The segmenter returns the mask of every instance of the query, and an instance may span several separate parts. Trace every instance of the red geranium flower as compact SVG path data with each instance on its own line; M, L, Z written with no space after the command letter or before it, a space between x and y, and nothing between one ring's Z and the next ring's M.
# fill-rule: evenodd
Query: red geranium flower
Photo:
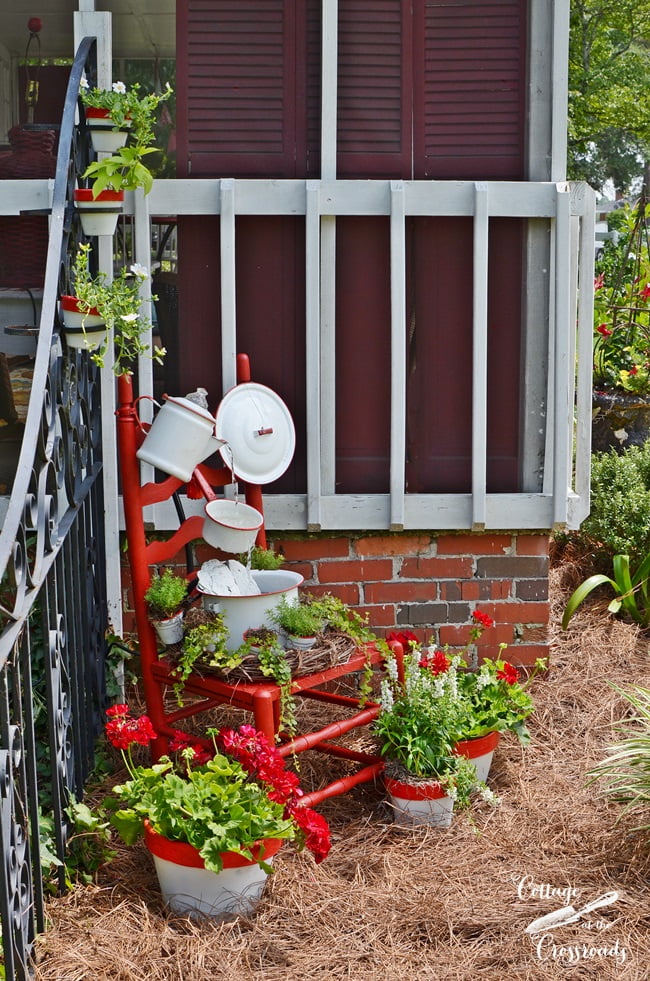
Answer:
M497 670L495 678L506 681L507 685L512 685L518 682L519 678L519 672L513 665L508 662L503 662L503 669Z
M472 614L472 616L475 622L476 623L487 629L493 627L495 621L488 615L479 610L475 610Z
M325 818L313 809L300 806L295 803L289 803L286 812L304 834L304 845L313 853L316 864L322 862L329 853L331 847L330 832L328 824Z
M596 329L598 333L599 333L604 337L608 337L612 335L613 331L609 329L605 323L599 325Z
M430 670L433 675L436 676L447 671L451 664L450 660L441 650L435 650L433 654L429 654L420 659L419 663L420 667Z
M106 735L113 747L122 750L127 750L134 744L147 746L157 735L147 715L143 715L136 719L128 718L128 706L121 704L108 709L106 714L110 717L105 727Z

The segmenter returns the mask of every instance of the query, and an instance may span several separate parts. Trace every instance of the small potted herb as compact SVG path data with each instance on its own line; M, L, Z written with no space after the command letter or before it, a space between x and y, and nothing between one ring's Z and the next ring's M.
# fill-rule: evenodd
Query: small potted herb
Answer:
M293 649L306 650L313 646L316 642L317 636L324 626L324 617L317 607L304 600L292 604L284 595L278 605L268 612L269 618L287 633L289 647Z
M274 571L280 568L284 564L285 558L283 554L279 552L275 552L273 548L263 548L260 546L253 546L249 557L248 553L240 554L239 559L243 565L248 565L251 569L258 570L267 570Z
M147 590L144 597L152 622L161 641L166 645L177 643L183 638L183 611L181 607L187 595L187 583L186 579L173 573L172 568L166 567L162 575L156 575Z

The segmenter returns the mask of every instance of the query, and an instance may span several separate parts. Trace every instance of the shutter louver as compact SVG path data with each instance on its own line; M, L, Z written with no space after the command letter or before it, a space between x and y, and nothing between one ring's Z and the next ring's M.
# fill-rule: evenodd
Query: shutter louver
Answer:
M416 170L419 177L521 179L524 175L524 135L525 61L526 42L525 5L521 0L498 0L494 2L445 0L437 3L424 3L423 45L424 81L421 112L416 112L416 146L420 141L421 151L416 153Z
M338 155L340 176L410 176L410 90L405 99L405 81L410 78L410 31L404 29L401 0L339 0Z
M187 25L187 141L192 176L249 175L290 177L294 175L295 114L294 41L295 26L293 4L276 0L190 0Z

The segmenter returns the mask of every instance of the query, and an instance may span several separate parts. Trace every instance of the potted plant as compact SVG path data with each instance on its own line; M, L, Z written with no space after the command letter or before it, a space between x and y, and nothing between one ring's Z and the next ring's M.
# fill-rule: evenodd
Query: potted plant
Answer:
M142 836L153 857L165 902L175 911L219 917L232 912L251 912L272 869L271 861L285 840L310 849L318 863L325 858L330 848L328 823L316 811L301 806L298 776L286 770L284 760L266 737L251 726L208 731L209 742L195 741L184 732L176 732L169 749L179 755L176 763L166 756L151 767L133 764L132 745L147 746L156 735L147 716L132 719L127 705L121 704L108 709L106 731L110 743L121 751L129 779L114 788L115 798L108 801L112 823L126 843L132 843Z
M155 629L162 643L167 644L176 644L183 638L183 611L180 607L186 598L188 585L186 579L173 573L172 568L166 567L162 575L154 576L145 594L145 600Z
M200 668L214 671L227 672L241 663L241 655L236 651L232 651L227 648L228 631L221 613L200 607L190 609L185 618L185 629L180 653L173 672L175 680L174 688L177 698L181 702L184 683L193 672Z
M100 271L93 275L89 271L90 244L79 245L71 270L74 297L61 297L62 314L66 339L68 338L69 323L66 319L66 304L74 304L82 316L81 325L72 325L72 329L76 331L75 338L79 337L79 326L83 335L89 325L88 317L97 316L106 328L98 347L92 352L91 359L102 368L111 338L114 352L113 371L118 375L130 372L132 364L138 356L149 353L149 346L143 339L143 335L152 328L150 320L140 315L141 299L139 289L148 274L145 268L137 264L131 265L128 271L124 266L111 283L105 273ZM166 350L155 346L151 358L161 364ZM78 340L75 346L82 346Z
M324 616L317 606L304 599L297 602L290 602L284 595L276 607L269 611L268 617L287 633L287 644L293 649L306 650L314 646L317 636L324 626Z
M153 123L155 111L161 103L169 98L172 93L170 85L160 94L141 95L137 82L129 91L123 82L115 82L110 90L91 88L83 79L80 93L83 104L89 111L101 110L112 123L114 129L128 129L128 145L116 148L110 155L91 163L82 176L93 181L92 190L94 197L106 190L118 191L131 190L141 187L148 194L153 184L153 177L150 170L143 164L142 158L156 151L151 145L154 139Z
M478 641L484 631L494 626L494 620L479 609L473 612L468 644L454 655L432 648L423 651L413 634L407 643L413 656L418 658L419 670L428 673L435 681L434 689L438 697L453 701L457 727L454 751L472 759L479 781L487 780L493 755L502 733L513 731L522 745L527 745L531 739L525 722L535 709L529 688L536 674L545 667L545 661L539 658L525 682L521 682L518 669L502 658L484 658L477 669L469 670L466 658L471 645ZM506 644L500 644L502 653L506 648ZM395 634L391 639L401 639Z
M239 561L250 568L250 569L272 571L279 569L284 564L285 558L281 552L277 552L272 548L264 548L255 544L249 553L241 553L239 556Z

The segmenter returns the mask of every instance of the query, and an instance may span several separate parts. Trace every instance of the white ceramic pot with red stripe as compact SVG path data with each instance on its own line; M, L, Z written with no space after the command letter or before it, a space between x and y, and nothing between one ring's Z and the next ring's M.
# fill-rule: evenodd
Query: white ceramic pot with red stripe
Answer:
M60 298L60 317L63 323L65 339L68 347L78 349L93 350L99 347L107 333L104 321L96 308L91 308L86 314L80 309L78 298L63 294Z
M449 827L452 821L454 802L452 798L446 795L441 785L436 781L421 781L410 783L399 781L385 775L384 780L394 814L394 823L401 827L410 827L416 825L427 825L439 828Z
M130 123L127 118L124 128L116 128L108 110L94 107L85 107L85 114L86 126L90 133L93 150L97 152L113 153L125 146L128 138Z
M124 199L124 191L104 190L95 197L91 188L82 188L74 190L74 202L79 215L84 234L88 236L113 235L117 226L117 220L123 209Z
M495 750L500 740L500 734L497 730L482 736L458 742L453 749L456 753L470 759L476 770L478 782L486 782L489 774Z
M201 855L191 844L170 840L157 832L145 820L145 843L153 858L164 902L173 912L222 919L232 914L248 914L253 911L262 893L268 874L256 861L250 861L235 853L222 853L223 869L218 873L206 869ZM283 839L267 839L254 846L253 853L270 865L283 843Z

